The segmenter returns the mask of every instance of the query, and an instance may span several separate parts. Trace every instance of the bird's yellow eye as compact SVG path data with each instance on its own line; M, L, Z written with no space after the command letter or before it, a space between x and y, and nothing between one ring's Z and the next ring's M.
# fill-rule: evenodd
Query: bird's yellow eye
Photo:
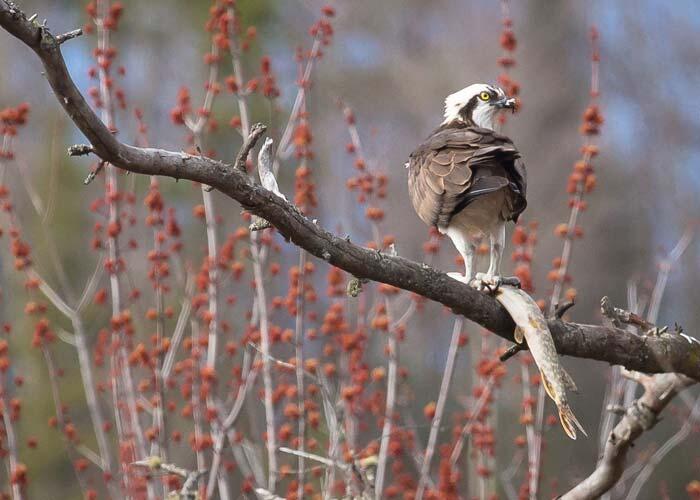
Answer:
M491 97L491 96L488 92L484 91L479 94L479 98L483 101L488 101Z

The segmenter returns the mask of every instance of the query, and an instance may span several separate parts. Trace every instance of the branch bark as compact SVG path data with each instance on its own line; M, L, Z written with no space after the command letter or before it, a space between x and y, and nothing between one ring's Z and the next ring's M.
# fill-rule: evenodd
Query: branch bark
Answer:
M135 147L119 142L92 110L76 87L65 65L58 41L47 29L31 21L9 0L0 0L0 26L32 49L41 60L48 81L63 108L90 142L97 156L112 164L135 173L185 179L212 186L239 202L246 209L270 222L288 240L315 256L360 278L386 283L436 301L506 339L513 340L514 323L503 307L493 298L453 279L429 266L361 247L335 236L305 217L297 208L266 189L252 184L248 177L232 166L212 159L159 149ZM564 322L553 318L549 324L559 354L601 361L648 373L678 372L700 381L700 342L676 335L666 334L657 337L641 336L617 328Z

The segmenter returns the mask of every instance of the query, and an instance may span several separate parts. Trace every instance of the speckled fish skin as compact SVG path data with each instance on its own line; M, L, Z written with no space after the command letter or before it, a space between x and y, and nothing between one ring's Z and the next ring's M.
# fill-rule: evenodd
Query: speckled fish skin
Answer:
M543 385L547 393L557 406L562 426L569 437L575 440L577 435L576 427L586 436L586 432L576 418L568 403L566 388L575 389L573 382L564 371L560 364L558 355L550 332L542 312L532 298L522 290L508 286L501 286L496 294L496 298L508 311L517 326L515 336L516 342L521 343L523 338L527 341L528 347L540 371Z

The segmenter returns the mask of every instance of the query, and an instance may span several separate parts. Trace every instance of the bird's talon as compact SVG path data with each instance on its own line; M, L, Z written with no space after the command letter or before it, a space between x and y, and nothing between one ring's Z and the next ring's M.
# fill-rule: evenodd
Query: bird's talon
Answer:
M520 289L521 287L521 283L518 277L513 276L511 277L502 277L501 280L501 284L511 286Z

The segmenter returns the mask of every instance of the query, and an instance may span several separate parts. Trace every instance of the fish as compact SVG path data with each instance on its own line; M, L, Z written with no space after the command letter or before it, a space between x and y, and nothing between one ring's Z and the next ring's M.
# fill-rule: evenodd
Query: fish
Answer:
M577 392L576 384L568 373L561 366L554 342L543 313L532 298L525 292L518 288L510 286L500 286L495 293L495 297L506 309L516 324L514 336L516 342L520 344L525 340L541 375L541 380L547 394L556 404L563 429L572 440L577 440L577 428L584 436L588 437L587 433L572 411L567 398L567 389L573 392Z

